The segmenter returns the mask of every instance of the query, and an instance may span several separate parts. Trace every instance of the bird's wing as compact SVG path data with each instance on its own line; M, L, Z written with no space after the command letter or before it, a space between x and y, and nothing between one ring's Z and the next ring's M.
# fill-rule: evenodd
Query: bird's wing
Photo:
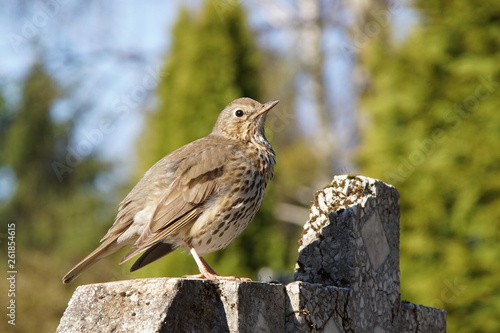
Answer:
M121 261L121 263L168 237L197 219L205 209L204 205L218 190L222 185L221 178L223 174L224 165L228 162L232 150L230 146L213 144L209 147L187 156L180 161L174 173L172 181L159 202L148 225L130 250Z

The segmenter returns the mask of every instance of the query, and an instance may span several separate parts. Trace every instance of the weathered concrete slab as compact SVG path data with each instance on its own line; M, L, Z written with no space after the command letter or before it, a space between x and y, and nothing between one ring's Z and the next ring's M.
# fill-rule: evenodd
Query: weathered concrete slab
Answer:
M217 281L171 278L157 278L132 280L79 286L70 301L57 330L58 333L91 332L95 333L116 332L282 332L284 328L285 291L283 285L252 282Z

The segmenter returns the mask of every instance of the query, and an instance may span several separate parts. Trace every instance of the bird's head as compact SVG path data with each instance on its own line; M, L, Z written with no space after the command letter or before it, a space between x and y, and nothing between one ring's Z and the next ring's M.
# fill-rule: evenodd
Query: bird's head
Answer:
M225 136L236 140L258 142L265 140L264 129L265 120L267 113L280 101L277 100L262 104L250 98L239 98L228 104L220 114L212 132L213 133Z

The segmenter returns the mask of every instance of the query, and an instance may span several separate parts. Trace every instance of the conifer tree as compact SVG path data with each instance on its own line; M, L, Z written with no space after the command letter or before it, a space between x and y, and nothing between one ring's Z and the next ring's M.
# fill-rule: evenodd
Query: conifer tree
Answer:
M73 123L55 123L51 116L51 109L56 99L61 93L60 89L39 63L33 67L23 85L20 103L11 109L5 109L1 120L3 128L0 159L0 168L10 168L15 177L15 187L13 196L0 207L0 219L2 223L2 234L9 223L15 226L17 284L16 297L17 310L18 314L31 313L31 320L18 320L14 328L5 321L0 322L0 331L28 332L33 331L46 332L55 330L72 290L62 288L61 279L64 272L73 264L94 247L105 231L105 224L98 222L112 221L111 213L104 208L101 199L94 186L96 176L106 168L92 155L85 157L61 180L53 168L53 161L65 163L69 139L73 136ZM95 281L97 276L102 280L111 278L113 271L105 272L93 271L82 277L82 281ZM5 280L0 285L3 289Z
M16 179L16 190L8 208L8 219L14 221L22 221L31 232L26 233L26 244L42 241L34 235L38 233L32 229L37 229L41 223L35 223L36 217L40 218L40 209L47 206L53 187L60 188L59 183L50 168L50 163L55 157L53 153L55 137L54 127L50 121L50 106L58 94L54 84L45 73L40 65L35 65L29 76L26 80L23 89L23 96L19 108L6 132L4 146L3 162L14 171Z
M500 191L500 112L500 20L500 2L490 0L481 2L433 0L416 0L415 7L421 16L420 22L408 39L399 45L385 37L390 34L382 33L362 50L362 60L372 75L370 89L363 95L361 104L372 123L364 130L360 153L361 170L366 175L382 179L396 186L401 193L401 267L402 297L414 302L444 308L448 311L448 330L455 332L491 332L500 330L500 294L500 269L498 263L500 229L497 224L500 219L498 195Z
M16 189L12 198L3 211L5 218L15 221L21 221L25 227L24 237L25 245L34 247L47 246L53 247L64 218L57 216L56 211L60 211L61 201L67 202L79 194L83 186L91 185L95 176L105 168L92 155L82 159L77 165L65 166L69 171L59 178L55 168L56 163L67 164L68 144L72 135L73 123L55 124L50 113L53 103L60 93L58 88L54 82L46 73L41 65L37 64L33 67L22 88L22 97L19 107L12 113L12 118L6 130L2 158L2 164L12 169L16 178Z

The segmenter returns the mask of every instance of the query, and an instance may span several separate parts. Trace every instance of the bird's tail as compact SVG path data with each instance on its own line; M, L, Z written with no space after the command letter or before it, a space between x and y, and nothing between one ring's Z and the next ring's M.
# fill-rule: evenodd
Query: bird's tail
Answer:
M128 245L126 242L122 243L117 243L116 239L112 238L105 241L98 247L74 267L63 277L62 281L64 284L68 284L78 276L85 270L105 257L115 252Z

